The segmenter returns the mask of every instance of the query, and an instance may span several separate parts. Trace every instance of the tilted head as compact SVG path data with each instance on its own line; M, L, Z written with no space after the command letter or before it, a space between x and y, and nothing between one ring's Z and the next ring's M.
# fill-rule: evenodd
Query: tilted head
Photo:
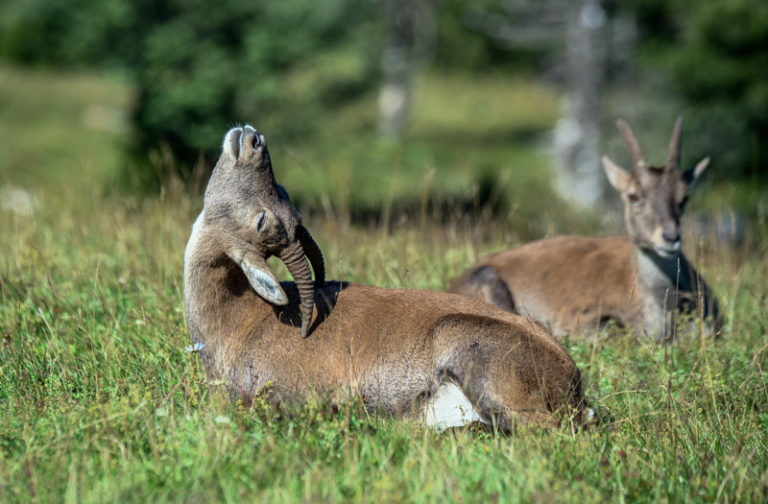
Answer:
M204 203L205 224L217 227L228 256L242 269L256 293L271 304L284 305L288 299L265 261L271 256L276 255L285 263L299 289L302 317L302 338L307 336L314 306L314 296L311 274L305 258L309 258L315 273L315 284L324 284L324 267L323 258L319 248L301 222L301 216L292 204L286 191L276 183L264 135L247 125L229 130L224 138L221 155L213 171L205 192Z
M682 118L677 118L670 141L666 162L660 166L649 165L630 126L623 120L617 121L617 125L627 145L634 166L631 174L622 169L606 156L601 159L611 185L621 193L625 208L625 218L628 234L634 243L642 249L653 252L664 258L670 258L679 253L681 245L681 227L680 220L689 196L690 188L708 165L710 158L705 158L694 167L684 172L679 171L680 151L680 138Z

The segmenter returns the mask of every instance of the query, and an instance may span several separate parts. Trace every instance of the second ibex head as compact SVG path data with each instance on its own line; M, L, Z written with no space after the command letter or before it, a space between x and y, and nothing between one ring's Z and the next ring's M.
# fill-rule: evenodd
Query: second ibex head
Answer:
M680 144L682 118L677 118L669 144L667 159L662 166L653 166L649 164L632 130L627 122L619 120L617 125L625 141L633 163L633 171L630 173L622 169L606 156L601 160L611 185L621 193L625 208L625 218L628 234L635 244L642 249L652 252L663 258L670 258L679 254L681 242L680 220L689 196L690 187L709 164L709 158L705 158L694 167L686 171L679 171L681 145Z

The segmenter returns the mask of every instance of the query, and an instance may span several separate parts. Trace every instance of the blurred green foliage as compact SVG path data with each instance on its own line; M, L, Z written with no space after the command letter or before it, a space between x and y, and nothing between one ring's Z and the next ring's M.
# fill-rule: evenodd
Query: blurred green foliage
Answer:
M132 121L138 126L135 149L141 154L169 146L175 160L189 167L200 153L216 156L222 133L235 122L256 121L259 127L284 139L306 134L322 123L322 114L342 101L353 98L370 83L375 67L369 53L352 49L359 44L364 48L363 31L358 29L367 18L366 5L358 6L350 0L324 1L322 10L311 0L284 2L244 2L240 0L227 0L223 2L170 2L165 15L144 20L148 28L135 72L139 93ZM160 160L162 170L169 169L164 160ZM212 161L203 159L206 166Z
M440 0L439 6L436 47L434 53L434 64L443 69L468 72L486 72L490 69L506 71L512 73L534 73L541 69L543 61L547 60L547 55L557 49L552 45L517 47L508 43L504 43L480 31L469 22L473 14L480 10L504 16L503 4L509 0Z
M122 0L104 0L96 3L85 0L10 0L0 4L0 57L16 62L60 66L106 66L129 69L136 63L139 43L145 30L139 23L142 16L151 16L151 1L141 0L130 2Z
M675 91L680 94L686 107L686 150L696 158L711 154L726 176L768 176L768 53L768 3L760 0L723 0L708 2L692 0L637 0L632 4L624 5L637 13L641 34L641 62L643 68L663 72L667 75Z
M222 130L246 120L286 142L310 136L322 137L329 118L364 95L375 111L374 91L378 80L380 56L386 37L383 16L385 0L325 0L321 5L310 0L270 1L223 0L219 2L164 0L7 0L0 5L0 58L14 62L61 67L109 68L129 76L136 87L132 109L131 160L125 163L128 180L153 187L173 172L190 182L196 166L209 166L217 152ZM686 119L686 156L712 155L721 172L731 176L767 174L768 148L768 4L763 0L633 0L629 2L605 1L609 12L630 11L639 26L640 75L668 82L670 92L682 97ZM436 38L432 62L444 72L475 76L491 71L509 74L540 70L561 47L557 44L514 49L469 26L468 16L479 8L504 16L507 0L445 0L436 3ZM376 118L373 114L346 134L374 134Z
M107 67L129 73L137 88L132 118L133 130L131 179L155 185L170 169L187 175L198 160L208 165L218 149L222 131L239 122L258 121L259 126L285 138L303 134L321 125L323 114L341 101L355 97L371 83L378 64L376 27L372 25L376 3L347 0L327 0L320 9L312 0L292 0L288 2L225 0L220 2L161 0L106 0L100 3L80 0L12 0L0 6L0 57L23 63L83 67Z
M709 132L708 138L700 137L699 142L719 146L722 164L754 173L768 174L768 69L768 3L745 0L730 0L726 2L704 3L690 18L686 18L686 39L679 53L675 54L674 76L675 81L694 110L692 117L698 121L700 130Z

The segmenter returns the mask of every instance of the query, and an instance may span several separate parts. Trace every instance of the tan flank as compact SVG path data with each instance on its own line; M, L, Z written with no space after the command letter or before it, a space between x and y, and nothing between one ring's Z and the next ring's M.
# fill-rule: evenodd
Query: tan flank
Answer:
M509 311L534 318L549 327L558 335L566 333L594 337L608 322L630 328L638 334L667 341L703 327L706 334L720 334L721 322L715 297L681 250L680 220L687 202L690 187L708 165L709 159L704 159L688 171L679 172L681 118L674 127L665 164L657 167L649 165L630 126L621 119L617 123L631 155L634 166L633 173L626 172L607 157L603 157L603 166L611 184L621 195L625 209L626 237L603 237L563 236L534 242L484 258L454 281L448 291L483 300Z
M264 137L248 126L230 130L224 139L223 152L208 183L202 212L195 223L185 254L185 297L190 334L209 377L226 381L232 397L249 402L258 394L268 391L272 399L286 404L304 400L311 394L359 397L373 410L422 420L441 429L479 419L505 430L529 424L553 425L568 418L579 424L592 412L584 407L580 372L563 346L540 325L478 301L452 294L417 290L396 290L323 280L322 256L283 189L276 185ZM296 281L278 283L265 262L273 254L287 263ZM317 278L313 289L308 265L302 251L309 257Z

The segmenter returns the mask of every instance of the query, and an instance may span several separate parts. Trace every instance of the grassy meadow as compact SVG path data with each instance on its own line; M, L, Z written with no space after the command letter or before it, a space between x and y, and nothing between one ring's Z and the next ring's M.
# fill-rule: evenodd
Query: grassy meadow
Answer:
M720 341L702 339L661 346L621 333L595 343L565 342L584 375L586 394L604 422L584 432L534 432L505 437L469 429L439 434L415 424L372 415L356 403L336 405L314 400L298 411L275 411L260 403L247 410L229 402L220 384L207 381L194 355L184 352L190 342L183 313L182 252L202 199L184 194L172 181L160 195L141 197L114 190L131 89L119 81L96 76L49 74L0 66L0 336L0 501L5 502L462 502L596 502L765 501L768 497L768 269L765 205L754 188L703 185L690 207L721 211L735 205L747 209L748 236L737 246L708 234L694 238L689 217L686 251L717 294L728 323ZM482 255L532 239L563 232L599 232L601 219L569 210L548 189L547 160L535 138L552 125L558 112L557 94L526 80L428 75L419 83L421 96L409 139L399 146L376 143L371 130L373 96L337 112L321 136L287 146L267 134L277 177L305 208L304 219L326 255L328 277L384 286L439 289ZM485 177L504 204L498 212L442 212L432 199L471 201ZM483 111L484 98L493 95L504 105Z

